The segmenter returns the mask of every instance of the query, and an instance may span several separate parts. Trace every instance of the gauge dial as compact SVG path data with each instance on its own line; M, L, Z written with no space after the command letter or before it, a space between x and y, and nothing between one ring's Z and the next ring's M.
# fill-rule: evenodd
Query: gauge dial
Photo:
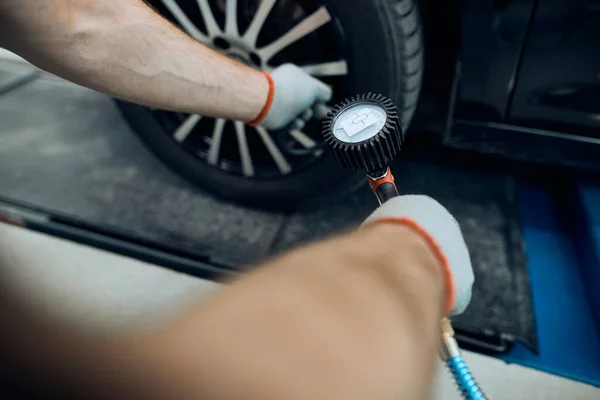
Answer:
M339 115L335 118L332 130L335 137L339 140L348 143L358 143L370 139L375 136L382 130L386 123L387 117L386 111L380 106L375 103L369 102L359 102L341 111Z
M387 163L400 153L403 140L401 125L396 108L390 100L381 95L367 94L347 100L333 108L323 125L323 134L334 158L344 166L356 170L362 170L369 174L374 174L387 170Z

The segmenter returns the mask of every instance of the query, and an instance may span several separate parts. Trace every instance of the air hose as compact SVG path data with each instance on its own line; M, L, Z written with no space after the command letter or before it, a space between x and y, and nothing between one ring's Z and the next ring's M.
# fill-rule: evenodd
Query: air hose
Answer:
M454 337L454 331L449 320L445 318L441 321L442 339L439 355L442 361L445 365L455 381L458 390L463 399L468 400L485 400L486 398L471 374L460 353L459 347Z

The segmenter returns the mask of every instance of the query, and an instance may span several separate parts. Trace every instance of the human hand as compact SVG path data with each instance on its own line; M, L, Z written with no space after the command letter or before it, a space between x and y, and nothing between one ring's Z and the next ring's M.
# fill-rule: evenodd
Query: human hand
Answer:
M407 226L420 235L428 242L434 253L442 265L444 272L446 284L446 301L445 312L449 315L457 315L463 313L470 302L474 280L473 270L468 250L458 223L452 215L440 204L430 197L417 195L408 195L395 198L385 203L379 208L365 221L364 225L385 222L395 222Z
M315 105L325 103L331 100L332 96L332 91L327 85L311 76L298 67L292 64L285 64L275 69L271 74L273 95L271 106L263 119L254 123L270 130L276 130L284 128L297 120L301 121L309 119L312 115L312 109ZM301 126L296 126L296 128L301 128Z

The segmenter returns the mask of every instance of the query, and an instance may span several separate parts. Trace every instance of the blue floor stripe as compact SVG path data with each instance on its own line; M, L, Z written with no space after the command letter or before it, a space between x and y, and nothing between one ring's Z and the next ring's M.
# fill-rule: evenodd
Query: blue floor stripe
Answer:
M561 227L553 197L544 188L533 185L523 184L519 189L519 201L530 276L539 343L539 356L519 344L508 354L500 357L506 361L520 364L573 379L600 386L600 338L594 324L591 308L585 291L579 263L571 237Z
M600 292L599 288L600 284L600 186L587 184L578 184L574 190L575 200L575 206L578 207L580 219L578 229L579 233L576 237L580 238L578 245L578 250L582 255L582 272L584 280L587 285L587 293L590 304L594 313L596 329L600 332Z

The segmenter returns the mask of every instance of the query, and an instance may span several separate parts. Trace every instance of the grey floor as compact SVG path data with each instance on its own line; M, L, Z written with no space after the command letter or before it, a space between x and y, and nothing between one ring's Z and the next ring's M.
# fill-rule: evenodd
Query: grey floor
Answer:
M162 326L188 307L219 288L217 284L182 275L148 264L7 225L0 224L0 245L3 251L9 252L12 263L5 272L9 283L19 291L23 297L48 314L71 325L94 334L121 335L142 332ZM600 389L515 365L508 365L498 360L467 352L466 357L473 372L490 398L533 399L589 399L600 398ZM433 386L435 399L457 399L454 385L440 368ZM22 80L38 72L22 63ZM19 59L0 50L0 59L20 63Z

